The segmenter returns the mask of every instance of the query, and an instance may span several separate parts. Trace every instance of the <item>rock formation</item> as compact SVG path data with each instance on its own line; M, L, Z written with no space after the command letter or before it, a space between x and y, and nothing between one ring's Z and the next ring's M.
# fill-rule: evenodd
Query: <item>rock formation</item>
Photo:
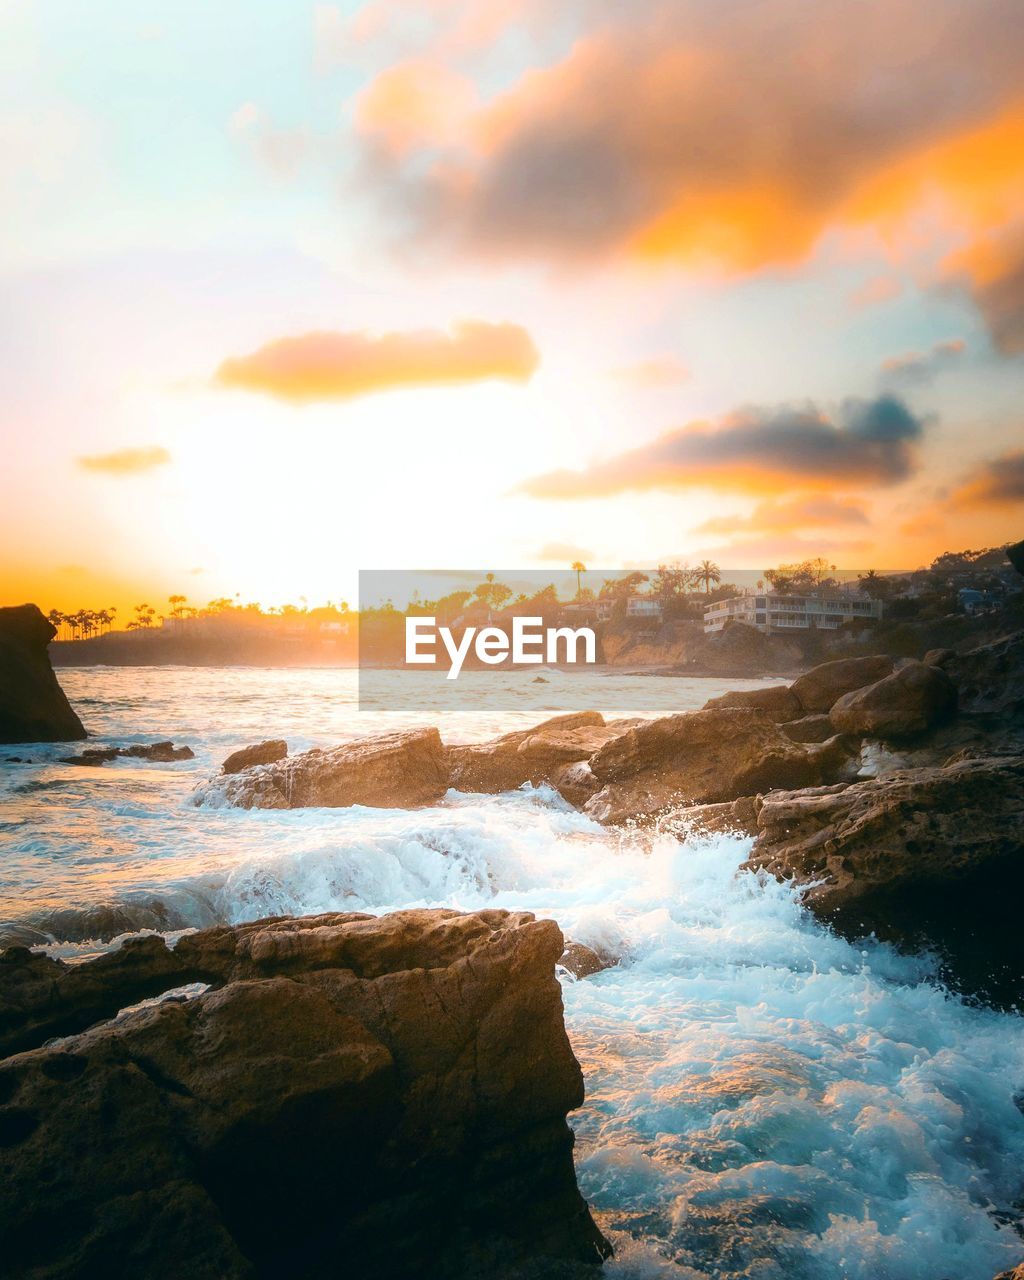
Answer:
M280 739L272 739L242 748L232 753L224 760L221 770L223 774L234 774L252 766L270 764L287 757L288 751L287 743Z
M794 681L791 688L806 715L828 713L838 699L848 693L880 680L893 671L893 659L884 655L829 661L813 668Z
M762 712L746 708L720 708L697 711L645 722L612 739L592 756L588 764L600 789L586 803L583 810L602 822L616 824L652 816L672 806L721 802L775 787L799 787L820 783L840 761L828 743L812 747L794 743Z
M356 1275L370 1279L568 1274L571 1265L598 1264L609 1251L576 1187L566 1114L583 1101L582 1077L565 1034L555 966L564 949L556 924L509 912L402 911L380 919L352 914L263 921L191 935L171 950L149 937L76 969L17 948L0 956L0 1025L7 1055L0 1063L0 1219L4 1276L16 1280L95 1275L232 1279ZM211 983L204 993L153 1002L115 1017L119 1009L183 983Z
M778 723L795 720L803 714L802 704L788 685L776 685L752 690L733 691L712 699L705 703L704 709L739 707L747 707L763 711L768 718Z
M951 717L957 706L957 686L940 667L919 662L910 662L874 684L845 694L833 704L829 714L834 731L891 740L920 735Z
M1013 918L1024 881L1024 760L1016 756L964 760L950 766L915 769L849 785L767 794L760 798L756 840L747 867L808 885L803 901L818 915L853 937L873 932L904 945L934 945L946 955L950 975L973 989L1017 999L1024 989L1024 963Z
M76 741L86 738L86 731L56 679L46 648L57 631L34 604L20 606L0 608L0 743Z
M313 749L301 754L213 779L196 789L195 803L227 804L245 808L347 807L353 805L392 808L414 808L439 802L449 786L449 768L437 729L430 728L352 741L329 750Z
M166 763L195 758L193 750L187 746L175 747L172 741L167 740L153 744L136 744L128 747L108 748L87 748L76 755L61 757L61 762L83 766L98 766L118 758L142 759L151 762Z

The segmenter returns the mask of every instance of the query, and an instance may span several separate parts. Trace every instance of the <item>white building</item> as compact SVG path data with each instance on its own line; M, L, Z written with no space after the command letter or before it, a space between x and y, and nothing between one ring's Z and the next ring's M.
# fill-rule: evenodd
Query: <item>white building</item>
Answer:
M660 621L662 617L662 605L660 600L649 595L632 595L627 599L626 610L626 616L632 618L640 618L655 621Z
M788 595L768 592L763 594L750 593L709 604L704 614L704 632L710 633L722 630L728 621L738 621L767 633L778 631L815 629L835 630L851 620L882 617L882 603L859 592L827 592L805 595Z

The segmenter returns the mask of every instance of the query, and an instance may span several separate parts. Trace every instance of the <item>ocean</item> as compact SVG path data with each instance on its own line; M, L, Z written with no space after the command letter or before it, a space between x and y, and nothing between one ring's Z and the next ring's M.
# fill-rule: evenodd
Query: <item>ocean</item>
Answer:
M609 833L541 787L495 797L450 794L443 806L411 812L366 809L246 812L193 804L192 792L232 749L268 737L285 737L292 752L368 733L438 722L445 741L471 741L532 724L585 699L608 717L692 710L717 693L766 682L546 671L544 686L519 675L510 709L459 712L437 722L429 687L417 673L396 673L391 710L356 711L356 672L339 669L65 668L59 678L98 746L172 739L195 749L196 759L166 766L122 759L93 770L59 763L68 746L0 747L0 938L49 936L48 950L73 962L119 943L95 937L100 921L169 932L275 914L429 906L523 908L556 919L569 937L620 957L618 965L581 982L562 975L567 1027L586 1079L587 1101L573 1117L579 1184L617 1250L608 1277L740 1280L985 1280L1024 1257L1024 1242L1013 1226L1024 1187L1024 1018L972 1006L943 989L928 957L905 957L870 939L854 946L829 932L802 910L791 888L738 871L751 841L725 837L681 840L667 831Z

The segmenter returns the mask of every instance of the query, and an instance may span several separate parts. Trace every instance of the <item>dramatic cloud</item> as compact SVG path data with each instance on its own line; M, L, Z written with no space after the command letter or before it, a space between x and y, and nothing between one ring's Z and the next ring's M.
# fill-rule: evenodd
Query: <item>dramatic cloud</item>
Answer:
M246 356L225 360L216 372L215 381L219 386L259 392L293 402L340 400L392 389L462 384L491 379L525 383L532 376L540 360L530 335L522 327L509 323L495 324L473 320L457 325L451 333L429 330L372 335L362 332L317 332L277 340Z
M542 561L560 563L568 565L577 561L586 562L593 558L593 551L569 542L551 542L544 545L537 553L536 558Z
M930 382L935 374L956 364L966 351L966 344L961 338L937 342L925 353L913 352L886 359L882 365L882 380L890 386L903 386L920 385Z
M996 136L980 133L1019 102L1024 33L1016 0L864 0L852 21L848 0L767 0L756 5L714 6L698 0L649 0L625 8L597 2L586 9L590 26L563 57L531 72L472 114L454 143L444 129L411 150L394 150L395 111L379 126L371 109L362 116L366 169L406 225L470 253L565 262L619 253L717 263L741 270L800 259L826 228L848 221L882 224L915 208L939 186L957 204L950 212L973 230L1005 215L1007 191L1024 170L1015 125ZM984 209L961 199L980 173L1005 194ZM371 85L364 99L371 105L379 87Z
M128 448L105 454L79 456L76 461L82 469L117 476L123 476L141 474L170 463L172 459L170 453L162 446L148 446L146 447Z
M1002 507L1024 503L1024 449L1007 453L995 459L982 463L952 495L951 505L958 508Z
M1024 353L1024 223L1019 223L1003 233L984 238L967 250L953 257L947 265L947 281L964 283L986 323L995 346L1003 355L1018 355Z
M614 370L612 376L618 381L637 388L652 389L677 386L689 380L691 371L673 355L648 359Z
M748 517L713 517L693 530L697 534L728 536L738 533L784 533L807 528L843 526L863 526L869 524L867 514L859 504L851 500L841 500L825 494L807 496L781 501L767 501L758 504Z
M897 397L883 396L871 401L849 399L831 417L811 404L743 408L714 424L694 423L669 432L654 442L593 464L581 471L557 471L528 480L522 488L532 496L551 499L600 497L632 490L689 488L702 485L758 493L787 493L794 488L841 489L863 484L890 485L905 479L913 471L923 424Z

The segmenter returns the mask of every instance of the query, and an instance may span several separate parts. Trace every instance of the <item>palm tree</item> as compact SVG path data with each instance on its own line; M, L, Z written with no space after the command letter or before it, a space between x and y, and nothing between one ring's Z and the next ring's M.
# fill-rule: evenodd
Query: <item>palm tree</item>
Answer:
M719 585L721 581L721 571L719 566L706 559L701 562L696 571L696 581L704 583L705 594L710 594L711 584Z
M56 609L51 609L48 614L47 618L59 636L60 630L62 625L66 620L63 613Z
M572 563L571 567L571 571L576 573L577 579L577 599L580 599L582 593L581 582L581 574L586 571L586 566L582 561L578 560Z

